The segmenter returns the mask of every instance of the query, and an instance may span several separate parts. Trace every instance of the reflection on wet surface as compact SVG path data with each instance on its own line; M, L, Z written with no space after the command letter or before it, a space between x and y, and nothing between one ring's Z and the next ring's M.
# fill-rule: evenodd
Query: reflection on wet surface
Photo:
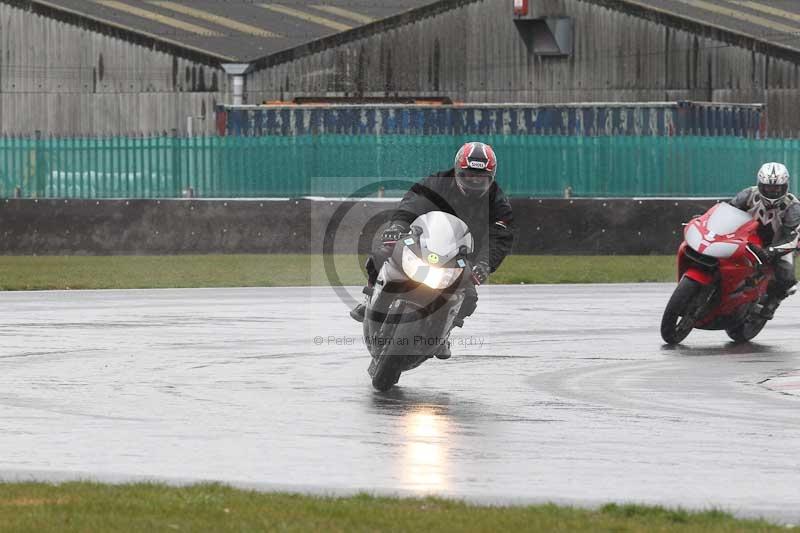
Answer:
M446 492L448 488L447 479L447 439L449 435L446 417L440 415L430 408L421 408L408 412L404 417L404 430L401 437L405 450L404 459L399 465L403 484L413 490L429 493L439 493Z
M386 393L372 393L372 403L375 412L380 415L400 418L390 438L402 447L402 459L396 466L402 486L406 489L426 494L440 494L449 491L448 478L448 465L449 443L455 436L451 433L449 408L450 398L446 393L430 392L419 392L397 387Z
M797 451L800 447L800 396L794 395L800 359L793 317L800 311L800 297L790 298L754 344L731 344L723 332L693 332L681 346L664 348L658 332L661 313L673 287L667 285L482 287L479 309L460 332L450 361L431 360L401 378L399 387L383 395L372 391L366 370L369 356L360 340L361 329L334 293L324 289L256 289L0 293L0 426L0 471L9 476L60 479L90 476L118 481L142 476L186 480L219 480L247 486L323 492L375 491L380 493L437 494L493 502L552 501L586 505L622 500L685 507L719 507L743 515L800 521Z
M716 332L723 337L720 346L691 346L691 336L682 344L672 346L668 345L662 345L661 350L674 353L685 356L726 356L754 354L767 354L780 351L773 346L761 344L758 342L744 343L724 342L725 334L723 331Z

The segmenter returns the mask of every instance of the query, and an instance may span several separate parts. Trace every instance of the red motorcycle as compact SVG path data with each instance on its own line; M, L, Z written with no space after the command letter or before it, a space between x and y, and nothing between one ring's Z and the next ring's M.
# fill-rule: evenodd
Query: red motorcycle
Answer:
M702 215L691 220L684 228L684 241L678 249L678 284L665 309L661 324L661 336L667 344L676 344L685 339L692 329L724 330L733 341L744 342L753 339L763 328L767 320L760 315L768 284L774 274L774 269L763 248L762 238L758 234L759 222L749 214L726 203L719 203ZM789 243L768 250L774 257L795 251L795 244Z

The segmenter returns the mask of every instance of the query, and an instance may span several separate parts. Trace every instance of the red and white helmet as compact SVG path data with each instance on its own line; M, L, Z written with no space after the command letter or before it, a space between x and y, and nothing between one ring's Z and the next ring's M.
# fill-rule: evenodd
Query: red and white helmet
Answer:
M484 195L490 188L495 179L497 164L497 160L493 149L487 144L480 142L474 141L465 143L458 151L455 157L455 177L458 188L466 195L479 197Z
M788 171L784 164L774 162L764 163L759 170L757 176L757 184L762 203L765 207L770 208L777 206L780 202L788 193L790 176Z

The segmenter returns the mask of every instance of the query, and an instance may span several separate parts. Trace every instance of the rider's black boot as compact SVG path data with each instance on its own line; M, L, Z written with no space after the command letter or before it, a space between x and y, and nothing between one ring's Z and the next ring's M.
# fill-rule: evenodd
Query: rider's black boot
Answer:
M448 339L442 346L439 351L436 355L437 358L443 360L449 359L451 356L450 346L450 342Z
M358 322L363 322L365 317L366 306L362 303L357 305L354 309L352 309L349 313L352 318Z
M781 303L780 299L773 298L769 298L766 303L764 303L760 312L760 316L766 320L770 320L774 318L774 313Z
M767 291L766 299L759 314L763 318L767 320L773 319L775 312L784 298L788 295L786 291L780 289L774 286L770 286Z
M349 313L352 318L358 322L363 322L365 318L366 306L363 302L354 308ZM366 299L370 297L374 291L373 285L368 284L368 285L364 287L362 291L366 296Z

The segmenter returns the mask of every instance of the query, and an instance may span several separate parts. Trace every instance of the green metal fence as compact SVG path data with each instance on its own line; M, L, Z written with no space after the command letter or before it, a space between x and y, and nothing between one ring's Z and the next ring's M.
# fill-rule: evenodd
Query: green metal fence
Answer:
M252 137L128 137L106 138L0 138L0 197L131 198L180 197L192 193L199 197L286 197L310 195L345 196L364 186L378 187L380 180L399 177L417 178L452 165L452 154L466 138L458 136L378 136L308 135L292 137L276 136ZM642 196L726 196L751 183L760 163L771 160L786 162L791 171L800 172L800 140L686 136L672 137L498 136L482 138L494 146L499 160L498 180L507 193L514 196L562 196L569 187L573 196L602 196L619 197Z

